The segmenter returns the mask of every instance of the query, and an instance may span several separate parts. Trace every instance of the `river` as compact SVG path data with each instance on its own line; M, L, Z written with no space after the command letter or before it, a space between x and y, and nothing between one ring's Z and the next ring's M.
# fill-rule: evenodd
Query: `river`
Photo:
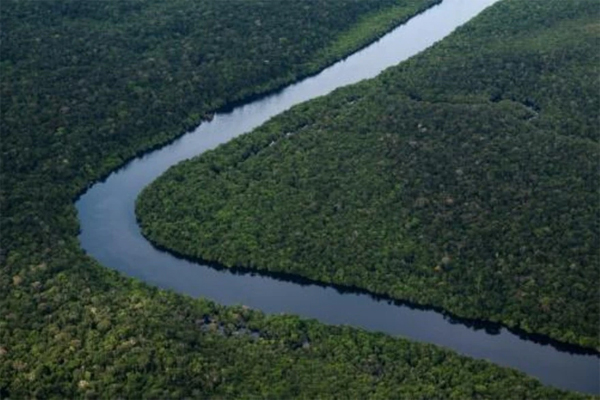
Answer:
M141 234L134 215L135 200L143 188L157 178L169 167L219 145L262 124L269 119L294 105L328 93L337 88L370 78L431 46L498 0L445 0L438 5L417 16L367 47L317 74L269 95L225 112L215 114L214 118L166 146L133 160L110 175L107 179L92 186L76 203L81 226L80 243L85 251L105 266L157 286L195 297L203 297L225 305L242 304L269 314L288 313L315 319L327 324L344 324L443 346L472 357L486 359L500 365L513 367L556 387L596 394L600 391L600 357L574 348L549 343L490 324L474 325L454 320L435 310L413 307L364 294L297 281L249 273L234 273L186 261L156 249Z

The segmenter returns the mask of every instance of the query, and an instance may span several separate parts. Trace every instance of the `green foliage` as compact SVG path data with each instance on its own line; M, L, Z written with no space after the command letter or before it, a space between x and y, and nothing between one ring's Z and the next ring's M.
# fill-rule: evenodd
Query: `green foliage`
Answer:
M0 9L2 50L0 54L1 171L0 200L2 224L0 247L0 398L304 398L347 397L352 398L429 397L433 395L449 398L506 397L508 387L512 398L582 398L543 386L519 373L433 347L346 328L329 327L287 316L270 317L238 307L229 308L155 289L113 273L82 254L76 238L78 227L72 199L89 184L137 153L173 138L222 104L275 87L320 68L433 2L404 0L402 9L395 0L282 1L234 0L230 1L154 0L101 1L59 0L19 1L4 0Z
M143 192L136 209L146 236L152 241L186 255L216 261L228 267L241 266L300 275L318 281L358 287L397 298L437 306L464 317L495 321L583 346L598 347L600 223L598 170L600 157L598 139L600 99L598 92L598 8L595 1L530 1L506 0L491 8L433 48L374 79L295 108L252 133L172 169Z
M70 202L89 182L106 174L136 154L170 140L193 127L220 106L276 88L317 70L377 37L392 26L388 20L364 28L365 22L377 20L389 11L396 24L432 4L435 0L404 0L400 9L397 0L338 1L306 0L300 2L245 0L211 1L176 0L96 1L65 0L49 1L27 1L4 0L0 16L2 48L0 55L0 102L2 129L2 202L3 228L2 247L6 249L41 239L31 237L55 228L71 234L78 230ZM358 29L364 27L340 48L339 41Z
M516 371L499 367L485 361L476 361L436 347L345 327L332 327L291 316L266 317L261 313L239 307L224 307L202 300L195 300L125 279L98 266L86 265L79 271L58 272L53 264L40 264L19 272L22 278L3 283L13 294L2 302L3 312L0 317L0 397L5 398L282 398L403 398L408 399L445 398L583 399L582 395L564 392L546 387ZM81 265L80 256L67 260Z

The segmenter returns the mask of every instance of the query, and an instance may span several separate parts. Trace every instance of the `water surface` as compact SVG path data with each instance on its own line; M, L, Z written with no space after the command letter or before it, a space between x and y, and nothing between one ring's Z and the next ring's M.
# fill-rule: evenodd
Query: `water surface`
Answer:
M538 378L544 383L562 388L594 393L600 392L600 372L599 359L596 355L582 354L533 341L531 337L522 337L503 328L477 329L468 324L456 323L439 312L396 304L364 294L343 292L331 287L301 284L293 280L283 280L255 274L236 274L183 260L156 249L142 236L134 215L134 203L141 190L174 164L197 155L256 127L295 104L329 93L336 88L377 76L381 71L418 53L444 37L497 0L446 0L441 4L431 8L364 49L324 70L316 76L301 81L273 94L226 112L216 114L211 122L202 123L198 128L165 147L135 159L87 191L76 203L81 226L80 242L85 251L104 265L151 284L196 297L204 297L225 305L243 304L270 314L289 313L316 319L328 324L345 324L448 347L460 353L518 369Z

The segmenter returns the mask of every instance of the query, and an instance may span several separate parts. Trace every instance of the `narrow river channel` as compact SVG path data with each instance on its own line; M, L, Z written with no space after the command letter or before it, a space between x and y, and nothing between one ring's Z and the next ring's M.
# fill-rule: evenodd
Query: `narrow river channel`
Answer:
M341 291L335 288L309 284L254 274L237 274L182 260L154 248L141 234L134 215L134 202L141 190L171 166L201 153L252 129L294 105L328 93L337 88L376 76L383 70L404 60L431 46L498 0L446 0L417 16L371 45L311 77L291 85L280 91L226 112L216 114L211 122L202 123L198 128L166 146L132 161L89 189L76 203L81 226L80 242L85 251L105 266L153 285L196 297L204 297L225 305L243 304L270 314L288 313L319 320L327 324L344 324L444 346L460 353L518 369L552 386L591 393L600 393L600 357L566 346L553 345L491 325L477 326L456 321L435 310L414 308L408 305L396 304L364 294Z

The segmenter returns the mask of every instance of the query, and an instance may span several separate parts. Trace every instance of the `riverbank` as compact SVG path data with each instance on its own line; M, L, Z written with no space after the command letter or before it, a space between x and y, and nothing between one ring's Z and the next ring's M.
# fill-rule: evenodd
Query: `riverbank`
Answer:
M145 233L154 242L188 256L213 260L225 266L244 266L306 277L312 280L360 288L397 299L441 307L461 317L485 319L584 346L597 347L598 241L597 210L588 207L595 202L597 146L593 85L597 54L591 50L596 39L589 2L574 5L507 2L428 52L370 82L295 109L255 132L170 172L142 194L138 207ZM587 103L574 107L587 89ZM540 111L536 119L530 115L532 107Z
M155 285L195 296L207 297L223 304L245 304L269 313L290 312L335 324L344 323L438 343L440 339L449 341L444 345L476 357L491 358L502 364L519 368L550 383L578 390L596 391L597 382L596 375L597 360L592 357L556 353L550 348L529 343L505 332L497 336L450 324L441 315L425 312L412 314L403 308L385 307L384 303L352 296L338 296L334 290L301 287L261 277L236 276L180 261L153 249L140 234L133 211L133 205L139 191L173 164L225 142L238 135L255 127L294 104L317 94L324 94L338 86L352 83L354 79L376 76L387 65L393 65L437 40L471 17L467 11L478 4L448 1L448 5L464 4L464 8L437 8L423 17L427 26L435 26L438 36L423 35L419 25L408 24L395 31L372 48L365 49L356 60L352 57L312 79L296 85L260 102L247 105L223 114L216 114L211 124L204 124L169 147L148 155L132 163L89 191L77 204L83 229L80 237L84 248L104 265ZM347 303L351 307L367 310L363 313L340 311L339 307ZM439 322L446 329L437 336ZM494 348L494 355L484 351L489 348ZM447 19L449 14L455 15L456 20ZM401 39L408 33L411 39ZM373 60L379 60L381 64L374 65ZM523 354L529 355L524 363Z

